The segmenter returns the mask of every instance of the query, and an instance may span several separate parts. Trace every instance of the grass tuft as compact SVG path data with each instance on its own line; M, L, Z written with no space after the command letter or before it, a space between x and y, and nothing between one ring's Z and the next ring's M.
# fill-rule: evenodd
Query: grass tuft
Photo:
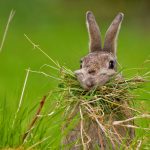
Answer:
M110 81L103 86L94 88L90 91L86 91L81 87L74 74L71 70L61 65L49 56L37 45L28 38L25 34L25 36L32 46L40 51L54 66L45 63L40 69L40 71L34 71L30 69L27 70L27 74L25 79L20 98L18 107L15 112L10 112L8 104L4 99L4 104L0 106L0 130L0 149L16 149L21 150L26 149L30 150L35 149L68 149L75 146L79 147L81 149L86 149L90 148L91 144L94 145L94 149L99 149L100 145L102 150L107 146L108 149L147 149L149 148L149 124L144 124L145 120L150 118L149 114L135 107L134 103L137 103L139 92L145 92L145 85L148 81L149 71L142 76L134 76L128 79L124 78L119 78L119 75L114 76ZM24 106L23 100L24 101L28 98L24 96L24 92L32 92L25 89L29 74L31 76L30 72L42 75L49 78L55 79L59 82L58 86L47 94L47 98L38 102L32 106L28 107L28 105ZM57 71L57 75L53 76L41 70L45 67L49 67ZM131 134L128 132L124 132L123 129L130 132L133 128L136 132L135 137L131 139ZM77 136L72 140L70 140L70 136L73 132L74 130ZM123 135L117 130L120 128L122 133L129 133L128 135ZM141 125L138 123L144 123ZM68 139L71 142L67 142ZM140 120L139 122L135 120Z
M100 132L101 135L93 135L98 136L97 139L99 139L101 147L105 147L105 145L109 143L109 149L112 148L118 149L121 147L114 144L116 143L124 148L128 148L133 146L133 140L135 144L135 140L131 138L134 133L130 134L130 130L134 132L134 128L135 129L139 127L135 126L133 120L141 117L142 118L146 117L150 118L150 115L144 115L133 107L133 103L136 98L135 91L142 88L144 84L147 80L145 77L139 76L132 77L131 79L125 79L118 77L120 75L117 75L114 77L107 83L103 86L94 88L90 91L86 91L82 88L74 75L69 69L63 68L61 72L61 82L59 85L59 90L63 95L63 99L65 107L65 111L64 115L66 120L64 127L68 127L72 130L66 136L65 140L70 141L65 143L67 147L69 142L74 142L73 146L85 149L90 148L90 145L98 145L97 141L93 139L92 135L89 130L92 128L93 132L101 131ZM71 128L69 127L72 122L77 117L78 119ZM94 124L94 127L90 127L89 123L90 124ZM128 133L124 138L123 134ZM76 129L76 133L71 133ZM119 133L118 129L123 131ZM149 128L145 128L145 130L149 130ZM138 117L134 117L138 114ZM100 141L101 138L104 141Z

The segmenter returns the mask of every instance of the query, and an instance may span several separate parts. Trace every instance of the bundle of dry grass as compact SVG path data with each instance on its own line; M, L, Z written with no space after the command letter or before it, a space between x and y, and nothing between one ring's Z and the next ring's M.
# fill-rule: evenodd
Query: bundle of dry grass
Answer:
M114 77L105 85L94 89L90 91L86 91L81 88L76 78L70 70L64 69L61 73L61 82L59 86L63 95L63 100L65 103L65 117L66 121L64 127L70 129L64 141L64 145L68 147L69 150L70 148L77 149L95 149L101 147L101 149L112 149L129 148L133 144L132 141L134 137L134 123L132 118L134 117L134 111L137 111L132 108L132 104L134 96L133 91L141 87L144 82L144 78L137 76L129 80L123 79L125 80L118 80Z
M46 65L51 68L60 72L60 78L54 77L41 71L29 71L32 72L39 73L51 78L56 79L60 81L59 87L51 92L57 95L56 98L57 108L56 112L62 110L61 108L65 109L64 115L63 134L65 137L63 140L63 146L66 149L103 149L116 149L137 149L141 148L142 140L137 140L134 134L134 129L139 129L150 130L149 128L144 128L134 125L134 120L141 118L150 118L150 114L143 114L132 107L132 103L136 96L134 92L135 91L140 89L147 78L149 79L150 72L145 73L144 76L135 76L130 79L116 80L116 77L113 77L108 83L103 86L94 89L90 91L83 90L72 71L66 68L55 61L42 50L39 46L32 42L30 38L25 35L25 36L30 43L50 60L55 66ZM45 65L44 65L39 69L42 69Z

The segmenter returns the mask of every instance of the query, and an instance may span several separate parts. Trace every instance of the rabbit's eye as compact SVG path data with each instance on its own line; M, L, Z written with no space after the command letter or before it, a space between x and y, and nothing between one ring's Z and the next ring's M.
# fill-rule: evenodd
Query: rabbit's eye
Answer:
M82 69L82 64L80 64L80 69Z
M80 60L80 70L82 67L82 62L84 61Z
M88 73L93 75L97 72L95 70L89 70Z
M114 61L112 59L109 63L109 69L114 69L115 65Z

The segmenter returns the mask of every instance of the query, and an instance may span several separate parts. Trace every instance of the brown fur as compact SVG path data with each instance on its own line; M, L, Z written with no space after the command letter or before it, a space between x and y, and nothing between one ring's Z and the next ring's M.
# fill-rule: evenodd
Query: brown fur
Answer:
M123 15L124 14L120 13L117 15L108 29L106 33L104 44L104 48L102 48L100 32L94 16L92 12L87 12L86 18L88 31L89 35L89 49L90 53L82 59L81 69L75 71L75 73L81 85L84 89L89 90L94 87L96 86L100 86L104 84L108 81L109 81L110 77L114 75L116 71L116 46L118 34L120 29L121 23L123 19ZM110 61L112 61L115 63L113 68L110 69L109 66Z

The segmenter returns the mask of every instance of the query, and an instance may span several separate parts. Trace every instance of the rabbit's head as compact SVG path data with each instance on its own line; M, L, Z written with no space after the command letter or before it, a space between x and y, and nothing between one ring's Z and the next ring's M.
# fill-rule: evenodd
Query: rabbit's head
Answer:
M95 87L104 85L116 72L117 71L116 60L116 55L117 39L123 17L123 13L119 13L115 18L108 29L106 33L104 44L104 47L102 48L100 32L94 16L92 12L88 11L86 15L86 19L89 36L90 41L89 44L89 54L82 58L80 64L81 62L81 66L79 70L75 71L75 74L82 87L87 90L89 90Z

